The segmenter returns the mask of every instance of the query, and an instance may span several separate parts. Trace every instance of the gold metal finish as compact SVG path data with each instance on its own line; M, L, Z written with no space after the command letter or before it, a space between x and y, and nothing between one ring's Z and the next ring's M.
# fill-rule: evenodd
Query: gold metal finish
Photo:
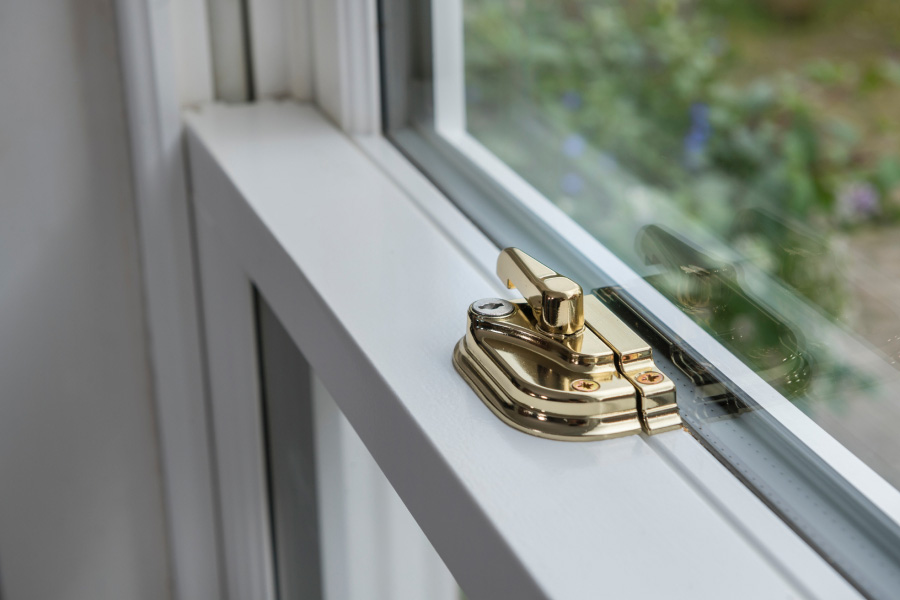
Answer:
M638 391L642 425L647 433L653 434L680 428L681 420L676 401L675 384L658 370L652 359L652 352L650 346L636 334L596 297L592 295L585 300L585 317L588 328L595 332L615 353L618 370L635 386Z
M575 282L557 273L517 248L507 248L501 252L497 265L497 275L509 289L517 288L531 307L538 320L538 326L544 332L551 335L569 335L581 332L584 327L583 298L582 288Z
M468 311L468 331L457 345L453 355L454 366L495 414L516 429L541 437L563 440L592 440L616 437L641 432L656 433L680 426L673 383L655 368L649 347L592 295L585 299L581 287L516 248L505 249L498 258L497 274L509 288L518 288L526 299L513 302L491 298L472 303Z

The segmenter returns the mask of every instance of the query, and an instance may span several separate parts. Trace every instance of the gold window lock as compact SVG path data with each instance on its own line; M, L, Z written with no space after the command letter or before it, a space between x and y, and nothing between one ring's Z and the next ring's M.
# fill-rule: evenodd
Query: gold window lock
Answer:
M612 438L641 432L653 434L680 428L681 420L676 402L674 383L654 365L650 347L594 295L584 296L581 286L515 248L506 248L499 256L496 273L509 289L518 288L524 299L516 301L488 297L469 306L467 331L453 352L454 367L499 418L514 428L544 438L573 441Z

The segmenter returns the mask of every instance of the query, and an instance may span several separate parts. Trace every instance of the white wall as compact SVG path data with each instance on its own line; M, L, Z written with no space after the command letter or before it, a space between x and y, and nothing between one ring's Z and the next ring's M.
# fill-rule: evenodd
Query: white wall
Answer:
M5 0L0 3L0 582L3 600L165 598L169 595L160 481L153 416L151 382L142 317L141 284L113 0Z

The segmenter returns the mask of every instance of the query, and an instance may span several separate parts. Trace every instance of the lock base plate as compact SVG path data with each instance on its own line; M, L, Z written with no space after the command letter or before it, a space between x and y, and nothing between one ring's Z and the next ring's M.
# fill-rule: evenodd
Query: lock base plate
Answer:
M570 441L587 441L613 438L640 433L641 427L638 399L630 382L616 371L611 355L585 359L589 364L573 365L562 360L547 348L534 352L534 343L519 343L516 322L529 322L535 319L526 303L515 303L517 313L505 318L485 318L476 314L470 309L468 333L456 346L453 353L453 365L495 415L515 429L543 438ZM552 362L552 370L544 367Z

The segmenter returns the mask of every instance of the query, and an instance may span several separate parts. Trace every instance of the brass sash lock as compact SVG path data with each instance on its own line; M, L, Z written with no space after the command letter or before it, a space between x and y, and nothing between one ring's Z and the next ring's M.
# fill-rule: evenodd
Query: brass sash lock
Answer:
M506 248L499 256L496 273L509 289L518 288L524 299L512 302L497 298L482 299L469 306L467 333L456 346L453 356L454 367L500 419L517 429L541 437L568 441L604 439L638 433L643 429L648 435L681 428L673 382L654 366L650 347L594 295L585 297L581 287L518 249Z

